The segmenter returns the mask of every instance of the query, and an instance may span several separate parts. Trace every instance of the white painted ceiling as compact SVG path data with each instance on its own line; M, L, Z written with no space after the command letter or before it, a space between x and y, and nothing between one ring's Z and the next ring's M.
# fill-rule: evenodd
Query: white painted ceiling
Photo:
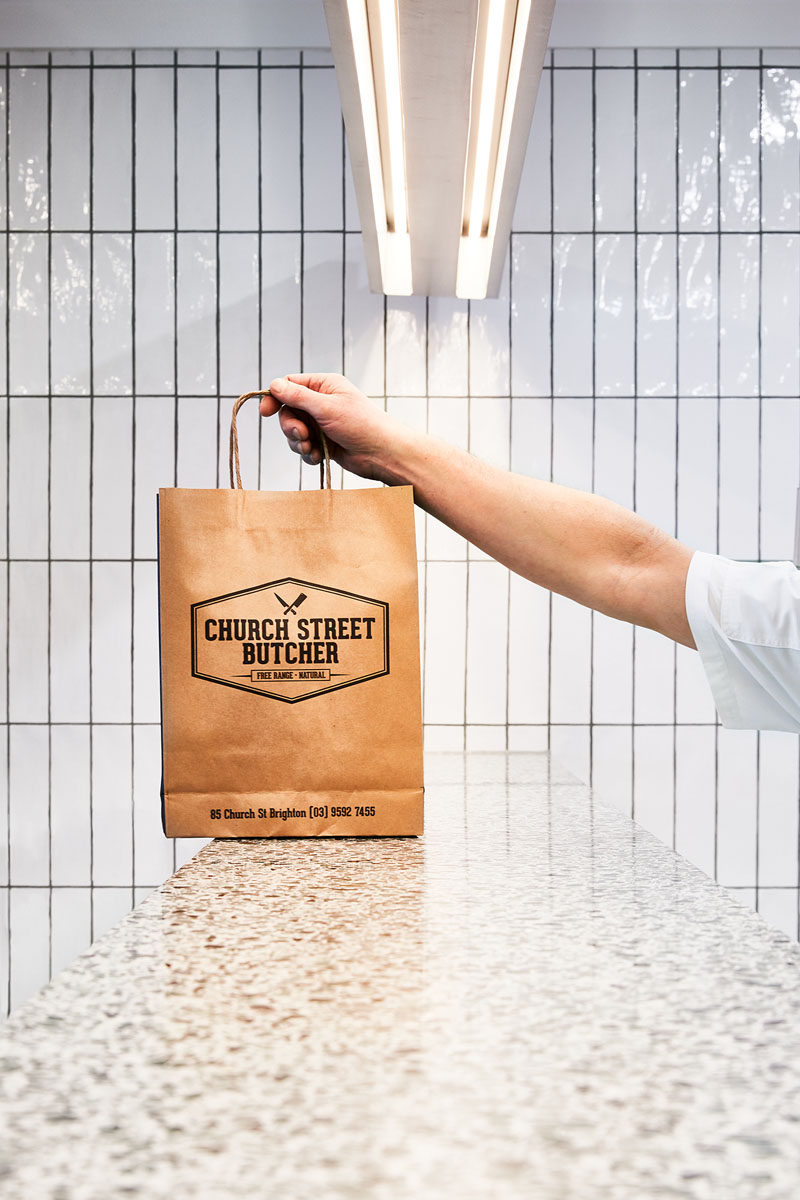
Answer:
M320 48L329 45L322 0L0 0L0 44L3 48L152 47L269 47ZM800 0L557 0L551 38L552 46L760 46L800 46Z

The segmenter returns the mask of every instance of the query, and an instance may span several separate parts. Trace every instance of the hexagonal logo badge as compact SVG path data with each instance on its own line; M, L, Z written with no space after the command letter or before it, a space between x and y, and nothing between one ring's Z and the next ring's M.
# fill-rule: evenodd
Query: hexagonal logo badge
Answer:
M389 606L387 602L289 577L191 604L192 674L196 677L289 703L293 703L389 674Z

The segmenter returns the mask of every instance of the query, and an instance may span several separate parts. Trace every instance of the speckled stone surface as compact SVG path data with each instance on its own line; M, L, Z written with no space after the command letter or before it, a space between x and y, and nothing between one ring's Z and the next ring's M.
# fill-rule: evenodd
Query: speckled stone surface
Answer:
M545 755L437 755L428 759L425 839L215 842L0 1028L0 1193L4 1199L170 1197L390 1200L413 1198L580 1200L691 1197L706 1200L796 1200L800 1192L800 949L623 816L593 802L588 790L551 771Z

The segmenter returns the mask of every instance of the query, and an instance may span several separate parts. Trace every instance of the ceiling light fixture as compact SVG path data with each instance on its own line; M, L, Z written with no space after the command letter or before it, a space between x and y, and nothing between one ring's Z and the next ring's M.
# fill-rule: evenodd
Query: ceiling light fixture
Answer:
M394 0L347 0L347 10L352 40L366 148L383 289L388 294L409 295L412 291L411 261L407 203L401 91L397 8Z
M472 77L472 109L470 119L470 138L465 173L463 213L457 265L456 295L461 298L480 299L487 295L500 200L508 157L512 118L515 110L524 48L531 11L531 0L508 3L504 0L482 0ZM481 18L486 34L480 37Z
M481 298L498 294L532 115L556 0L339 0L324 0L349 148L370 287L386 294Z

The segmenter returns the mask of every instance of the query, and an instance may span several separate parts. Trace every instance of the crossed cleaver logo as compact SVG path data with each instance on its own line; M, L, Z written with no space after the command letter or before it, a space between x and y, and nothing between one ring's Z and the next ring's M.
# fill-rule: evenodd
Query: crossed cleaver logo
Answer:
M389 605L385 601L291 577L287 577L191 604L192 676L292 704L389 674Z

